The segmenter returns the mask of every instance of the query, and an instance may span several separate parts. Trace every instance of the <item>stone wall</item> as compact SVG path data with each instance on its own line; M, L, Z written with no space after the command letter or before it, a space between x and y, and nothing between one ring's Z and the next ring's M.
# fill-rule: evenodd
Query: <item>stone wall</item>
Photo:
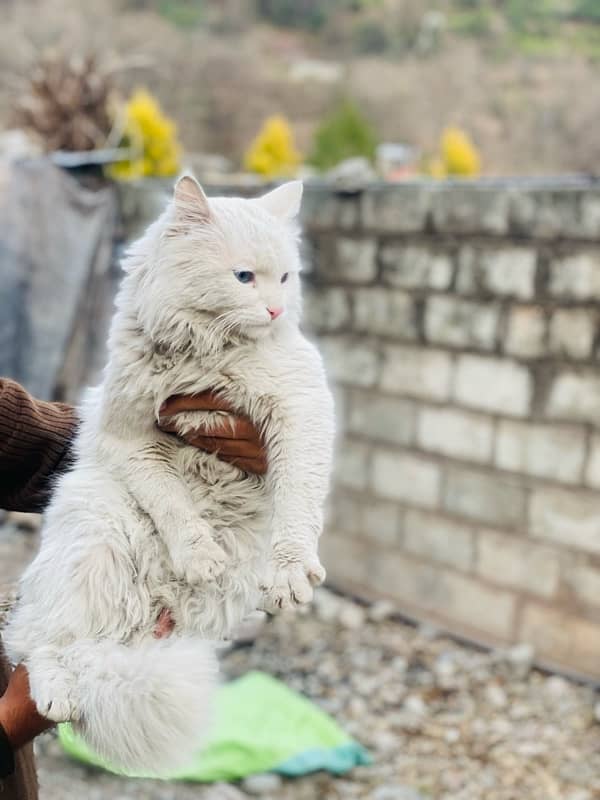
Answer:
M373 187L351 194L340 194L325 186L307 185L303 213L306 270L305 325L324 353L336 395L339 421L338 456L327 531L321 545L331 583L364 595L390 597L404 613L484 643L532 642L541 661L599 679L600 671L600 183L581 179L531 182L421 183ZM126 230L138 229L155 213L157 193L128 188L124 201Z
M542 660L600 679L600 182L568 181L551 183L414 184L372 188L349 197L322 188L307 189L304 220L309 268L304 315L324 354L336 389L340 431L334 489L323 551L332 583L364 594L389 596L408 614L486 643L531 642Z

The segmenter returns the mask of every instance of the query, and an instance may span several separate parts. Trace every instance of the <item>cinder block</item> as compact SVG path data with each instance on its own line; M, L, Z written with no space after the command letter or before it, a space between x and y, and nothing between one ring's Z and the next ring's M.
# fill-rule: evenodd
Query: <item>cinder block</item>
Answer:
M494 350L497 337L500 309L497 303L478 303L451 296L432 296L426 301L425 324L425 336L430 342L455 347L473 347L485 350Z
M406 513L404 524L404 532L403 541L404 549L413 554L441 564L445 564L464 571L469 571L473 565L475 548L474 543L474 532L466 525L436 514L409 509Z
M495 462L499 468L567 483L580 483L585 453L585 433L583 428L575 426L549 425L541 425L505 420L501 420L498 427Z
M373 456L371 488L380 497L425 507L435 507L439 502L441 479L441 468L433 462L409 454L376 449Z
M487 417L455 409L422 406L418 412L417 444L424 449L445 454L460 459L485 462L491 460L494 429L493 421Z
M533 386L530 374L527 368L508 360L472 355L463 355L458 358L454 394L455 401L472 408L492 412L510 414L517 416L526 416L529 411Z
M449 398L453 367L452 357L447 352L425 348L418 348L389 345L384 347L380 386L385 391L397 394L436 400L444 400Z
M364 443L343 439L337 447L334 471L335 482L339 485L351 489L362 490L367 488L369 480L369 449Z
M550 349L555 355L578 359L585 359L591 356L598 323L597 313L586 310L559 309L555 312L551 320L550 329Z
M574 370L567 369L558 375L553 382L549 395L545 412L545 416L550 419L568 420L589 422L595 425L600 425L600 375L597 370L588 369Z
M379 376L379 353L376 345L362 337L324 336L319 339L319 348L323 357L329 376L334 380L343 384L367 387L375 385Z
M402 398L384 397L372 394L355 393L351 398L348 425L348 430L352 433L370 437L375 440L398 444L409 444L414 440L415 431L416 411L412 402Z
M600 497L594 493L545 487L534 488L530 498L529 519L529 529L532 536L562 545L569 548L581 549L591 553L600 553Z
M600 670L598 662L598 652L600 652L600 625L578 617L565 611L546 607L532 602L525 607L519 632L519 640L529 643L533 646L538 657L557 664L566 666L596 678L600 677Z
M533 306L517 307L511 309L508 320L508 328L506 341L504 347L505 353L521 358L536 358L544 355L547 349L546 344L546 332L547 328L545 314L541 308Z
M559 554L554 549L517 537L483 529L477 533L477 572L482 577L497 584L522 592L548 597L555 595L559 584L561 560Z
M550 267L550 292L553 296L565 299L570 298L580 300L595 300L600 299L600 247L582 251L553 261Z
M403 292L390 289L386 287L357 288L353 293L353 329L357 333L375 334L393 338L414 340L417 335L415 307L411 296Z
M525 522L526 501L526 489L520 482L506 478L501 474L495 474L459 467L448 468L445 482L443 506L448 511L471 519L483 521L498 527L514 528L520 526Z
M451 258L445 253L432 250L426 247L393 243L382 245L380 252L380 259L383 266L383 281L393 287L412 289L420 289L429 288L439 290L444 290L448 288L452 279L453 267Z

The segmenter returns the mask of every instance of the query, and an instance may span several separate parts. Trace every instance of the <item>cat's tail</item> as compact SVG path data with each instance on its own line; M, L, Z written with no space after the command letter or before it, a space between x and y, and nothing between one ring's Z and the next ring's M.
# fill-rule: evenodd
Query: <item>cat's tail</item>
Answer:
M173 637L146 641L136 645L127 646L109 641L80 641L64 649L61 660L75 679L74 702L79 719L73 722L73 727L93 750L109 765L136 774L159 775L187 766L201 745L210 724L211 699L216 685L218 668L214 644L194 638Z

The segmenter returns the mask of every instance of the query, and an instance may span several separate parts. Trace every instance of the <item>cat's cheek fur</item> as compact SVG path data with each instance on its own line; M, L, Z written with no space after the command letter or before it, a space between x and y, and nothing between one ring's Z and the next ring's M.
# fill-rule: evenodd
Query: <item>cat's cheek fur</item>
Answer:
M311 601L313 590L326 576L316 553L330 474L334 426L332 401L318 351L300 334L297 234L290 219L297 213L302 187L290 184L258 201L224 198L207 200L192 178L178 185L175 202L130 250L109 338L109 359L101 386L89 391L80 409L81 424L75 445L76 463L59 481L45 519L40 550L21 580L19 600L4 635L11 660L27 663L33 700L53 720L69 717L89 745L114 766L154 774L182 766L197 751L210 719L210 702L216 679L216 642L231 635L258 606L279 609ZM198 393L212 388L261 428L267 443L269 469L266 477L250 475L159 430L156 423L160 406L170 395ZM231 274L232 264L252 264L265 288L261 302L277 300L282 273L291 273L285 287L286 313L269 325L255 325L266 309ZM155 639L157 620L166 608L175 625L171 637ZM200 414L179 417L182 434L197 426Z

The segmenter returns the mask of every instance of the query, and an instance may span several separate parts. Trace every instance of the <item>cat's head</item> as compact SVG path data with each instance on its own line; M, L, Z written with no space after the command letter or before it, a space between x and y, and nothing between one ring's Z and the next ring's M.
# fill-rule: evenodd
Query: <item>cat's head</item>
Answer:
M238 338L257 339L265 337L276 331L278 326L297 323L300 310L298 235L295 219L300 207L302 184L298 181L289 182L256 199L224 198L207 198L199 184L190 176L184 176L177 182L169 208L136 249L125 268L139 266L136 303L140 320L153 339L182 346L186 337L192 341L207 334L224 340L233 335Z

